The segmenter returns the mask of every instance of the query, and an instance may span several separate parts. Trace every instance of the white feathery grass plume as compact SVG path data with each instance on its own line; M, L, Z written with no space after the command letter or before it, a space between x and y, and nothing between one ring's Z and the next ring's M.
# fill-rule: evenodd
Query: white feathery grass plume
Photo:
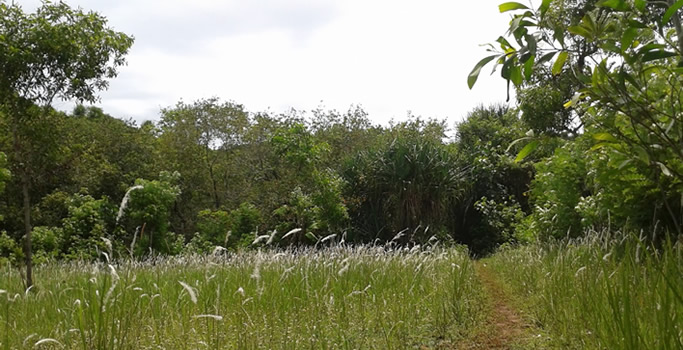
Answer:
M63 348L64 346L64 345L55 339L51 338L44 338L40 340L39 340L34 344L34 348L44 344L56 344Z
M212 255L216 256L224 252L227 252L227 249L221 246L216 246L213 251L212 254Z
M141 189L144 187L141 185L137 185L128 189L128 190L125 194L120 205L116 220L116 223L118 223L123 215L125 210L127 207L130 197L130 193L135 190Z
M227 246L227 244L232 234L232 231L230 230L229 229L226 233L226 234L224 242L224 246Z
M321 239L320 242L323 243L329 240L335 239L334 238L338 235L336 234L331 234Z
M201 314L203 315L196 315L192 317L196 319L199 318L211 318L218 321L222 321L223 319L223 317L219 315L205 314Z
M260 267L258 263L255 266L253 271L250 277L255 280L259 281L261 276L260 275Z
M345 264L338 272L338 276L341 276L348 271L349 267L350 264Z
M112 277L112 283L105 296L103 304L104 304L103 309L106 310L106 307L107 303L111 297L117 285L120 278L115 269L110 263L108 266L110 270L110 273Z
M243 297L245 296L245 292L243 288L241 287L240 287L236 290L235 294L239 294Z
M134 248L136 243L137 237L139 233L141 227L139 226L137 226L135 231L134 234L133 239L130 246L129 252L132 258L134 254Z
M576 277L582 272L586 269L586 266L583 266L581 267L576 271L575 276Z
M112 254L113 250L112 243L110 239L103 237L101 237L101 238L105 245L110 256ZM109 256L107 256L107 261L109 261Z
M400 231L395 235L391 241L396 241L405 236L405 232L407 232L408 228L407 228Z
M277 234L277 230L273 230L267 242L266 241L266 245L269 245L273 243L275 238Z
M186 290L190 297L191 301L195 304L197 304L197 297L195 292L193 288L184 282L180 281L178 281L181 286Z
M297 233L302 231L302 229L300 228L295 228L286 233L282 238L283 240Z
M33 333L29 335L24 339L23 344L26 348L28 342L33 338L37 336L37 334L35 333Z
M255 240L252 243L252 245L255 245L260 243L269 239L270 236L268 235L259 235L261 236L257 236Z

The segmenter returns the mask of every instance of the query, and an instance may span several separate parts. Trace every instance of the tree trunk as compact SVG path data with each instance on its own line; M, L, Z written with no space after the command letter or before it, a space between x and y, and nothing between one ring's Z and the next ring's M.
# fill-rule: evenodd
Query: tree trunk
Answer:
M26 287L27 289L33 286L33 273L32 258L32 238L31 215L29 184L29 176L27 166L23 155L22 154L22 148L18 131L18 122L16 114L14 117L12 128L15 157L20 160L18 165L21 181L23 202L24 224L24 249L26 269Z
M24 245L26 261L26 274L27 288L33 287L33 279L32 272L33 268L32 263L32 238L31 215L29 187L29 179L26 167L24 165L22 175L22 184L23 204L24 218L25 240Z

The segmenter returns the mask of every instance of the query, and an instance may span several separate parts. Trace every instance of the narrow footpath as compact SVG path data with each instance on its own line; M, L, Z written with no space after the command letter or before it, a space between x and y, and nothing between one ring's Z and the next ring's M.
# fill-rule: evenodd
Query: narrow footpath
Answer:
M495 350L512 349L524 349L525 338L529 335L527 331L529 327L516 309L511 306L510 298L493 272L482 261L478 261L474 264L477 275L481 282L484 290L487 296L487 300L488 315L486 319L485 326L470 339L459 344L458 350L476 350L491 349Z

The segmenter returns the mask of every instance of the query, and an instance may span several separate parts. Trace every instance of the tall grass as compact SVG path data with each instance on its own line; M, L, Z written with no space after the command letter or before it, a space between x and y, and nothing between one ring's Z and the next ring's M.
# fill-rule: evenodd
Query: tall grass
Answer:
M419 248L407 250L365 246L361 247L336 247L323 250L292 250L281 252L253 252L217 257L203 256L164 258L143 262L126 261L109 264L76 263L48 265L37 270L37 289L27 293L21 289L20 275L6 267L0 276L0 348L10 349L53 348L93 349L133 349L156 348L183 349L219 348L236 349L395 349L425 346L431 347L443 342L456 342L481 321L480 292L467 252L463 249Z
M546 329L552 338L551 342L561 348L590 349L683 349L683 249L680 243L666 242L664 246L654 247L641 237L630 235L592 233L585 239L534 245L503 250L485 262L507 280L508 284L521 296L539 326Z

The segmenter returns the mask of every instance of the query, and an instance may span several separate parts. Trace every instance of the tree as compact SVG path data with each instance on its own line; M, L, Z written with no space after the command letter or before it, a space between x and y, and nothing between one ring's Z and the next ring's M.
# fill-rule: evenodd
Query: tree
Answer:
M662 201L671 217L674 230L681 234L681 211L675 207L680 205L680 192L683 188L683 86L681 78L683 58L683 31L679 9L683 6L683 1L609 0L594 1L544 0L536 11L518 2L507 2L500 5L500 12L515 11L506 37L497 39L498 49L492 45L490 50L496 53L485 58L476 65L468 79L470 87L474 85L483 66L491 62L500 67L502 77L517 86L528 84L537 70L549 70L552 75L571 74L579 83L572 99L565 103L565 108L572 108L580 118L585 129L592 129L596 144L594 148L605 147L619 157L626 156L628 161L642 164L651 169L650 179L673 191L663 191ZM564 20L558 20L558 13L568 14ZM669 180L660 182L660 176Z
M133 42L133 38L108 28L106 18L96 13L73 9L64 3L53 4L45 1L33 14L26 14L18 4L0 4L0 62L4 63L0 71L0 110L10 118L16 162L13 166L17 175L21 178L24 218L26 269L26 286L32 286L31 223L30 170L23 161L27 156L25 151L27 140L20 135L18 127L33 118L38 118L47 109L34 106L48 107L55 98L94 102L98 99L97 92L108 87L108 80L117 76L117 68L125 63L125 56Z

